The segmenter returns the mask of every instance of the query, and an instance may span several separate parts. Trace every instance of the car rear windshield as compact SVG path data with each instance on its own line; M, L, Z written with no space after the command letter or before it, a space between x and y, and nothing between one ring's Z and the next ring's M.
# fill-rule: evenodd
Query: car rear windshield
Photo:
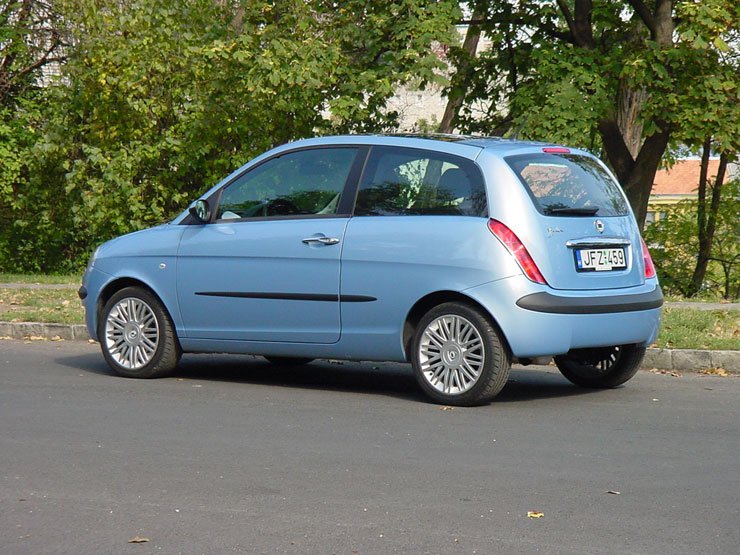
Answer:
M596 160L585 156L570 154L535 153L507 157L506 161L523 183L532 197L538 211L549 216L622 216L628 213L627 204L619 186Z

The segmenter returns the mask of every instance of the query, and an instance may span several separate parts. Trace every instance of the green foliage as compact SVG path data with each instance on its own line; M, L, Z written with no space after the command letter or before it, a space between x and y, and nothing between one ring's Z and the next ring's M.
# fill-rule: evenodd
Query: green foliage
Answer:
M0 269L20 268L37 272L49 269L48 263L54 265L62 262L58 243L37 240L44 235L59 235L58 228L63 219L52 222L42 207L49 206L54 211L59 196L58 192L34 190L32 183L33 162L31 154L41 135L42 111L46 99L43 91L31 90L8 106L0 107Z
M659 275L662 287L669 293L683 295L688 291L696 261L698 249L696 201L686 200L668 209L664 217L646 228L644 235L651 249L651 255ZM740 297L740 223L736 217L740 212L740 179L726 184L722 189L723 199L717 217L717 226L714 239L712 253L703 289L710 293L720 293L725 299L736 300Z
M639 91L643 96L633 117L633 125L641 126L643 139L660 129L668 127L676 140L700 145L705 136L716 136L727 150L736 150L740 134L740 99L738 91L737 25L740 20L740 5L732 0L677 1L666 24L675 27L675 32L659 41L627 0L612 0L590 3L488 0L473 3L485 15L482 27L494 46L472 60L475 72L463 91L449 90L463 94L465 103L459 118L461 130L562 142L599 152L603 148L598 129L600 122L614 120L621 109L622 94L626 91ZM452 61L458 66L468 60L462 49L452 49ZM585 31L572 21L579 9L588 18ZM656 4L647 2L647 10L653 10ZM658 16L653 13L653 24L658 26Z
M168 220L204 190L260 152L293 139L330 132L375 131L392 127L397 116L384 108L399 83L412 78L420 84L432 80L441 63L431 50L432 41L447 39L460 8L451 0L347 1L338 4L317 0L264 1L164 0L71 0L64 4L73 46L56 84L46 90L42 130L34 129L32 139L24 139L21 123L8 131L0 122L0 133L12 137L0 147L0 157L9 161L0 177L8 221L0 235L0 270L69 271L82 267L93 245L117 235ZM23 160L24 176L15 158Z

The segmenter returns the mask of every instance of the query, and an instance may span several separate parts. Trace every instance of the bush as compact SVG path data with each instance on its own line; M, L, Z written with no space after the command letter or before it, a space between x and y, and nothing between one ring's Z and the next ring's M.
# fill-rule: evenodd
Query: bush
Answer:
M697 204L696 200L684 200L669 208L664 217L646 228L644 236L650 246L651 254L663 288L669 293L679 295L686 295L696 263L698 248ZM724 184L712 250L712 254L702 292L706 296L715 297L720 296L729 300L737 300L740 295L740 223L737 218L740 208L740 179Z
M302 137L339 131L377 131L393 125L397 115L384 108L399 83L413 78L423 83L432 79L442 64L430 46L434 40L452 37L450 24L459 14L459 5L451 0L410 0L400 3L372 3L350 0L337 4L311 0L230 2L207 0L131 1L99 0L92 2L69 2L71 12L64 14L72 36L58 82L42 91L46 98L31 111L0 109L0 272L70 272L83 267L93 246L112 237L166 221L214 183L265 149Z

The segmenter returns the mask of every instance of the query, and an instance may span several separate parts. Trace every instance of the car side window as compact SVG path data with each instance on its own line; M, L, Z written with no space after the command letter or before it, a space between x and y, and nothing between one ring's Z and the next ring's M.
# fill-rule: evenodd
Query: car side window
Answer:
M290 152L267 161L239 177L223 190L217 212L217 219L223 220L304 215L325 215L336 214L344 187L357 152L357 148L342 147L313 149Z
M374 147L369 157L356 200L355 215L446 215L487 216L487 207L484 184L480 172L472 161L452 155L416 149L389 147Z

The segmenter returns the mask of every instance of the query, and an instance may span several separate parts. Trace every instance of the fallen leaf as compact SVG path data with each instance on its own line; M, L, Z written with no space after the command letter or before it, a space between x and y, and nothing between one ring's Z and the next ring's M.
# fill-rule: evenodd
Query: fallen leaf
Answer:
M49 339L53 342L57 342L64 341L64 339L57 335L56 335Z
M668 375L674 377L680 377L683 375L679 373L678 372L669 370L653 368L650 372L655 374Z
M129 540L128 539L128 543L145 543L150 541L150 539L145 537L141 537L137 535Z
M717 368L711 368L704 370L700 371L701 374L710 375L714 375L722 377L727 377L729 376L729 372L723 368L719 367Z
M543 513L539 511L528 511L527 514L528 517L533 519L540 518L544 517L544 513Z

